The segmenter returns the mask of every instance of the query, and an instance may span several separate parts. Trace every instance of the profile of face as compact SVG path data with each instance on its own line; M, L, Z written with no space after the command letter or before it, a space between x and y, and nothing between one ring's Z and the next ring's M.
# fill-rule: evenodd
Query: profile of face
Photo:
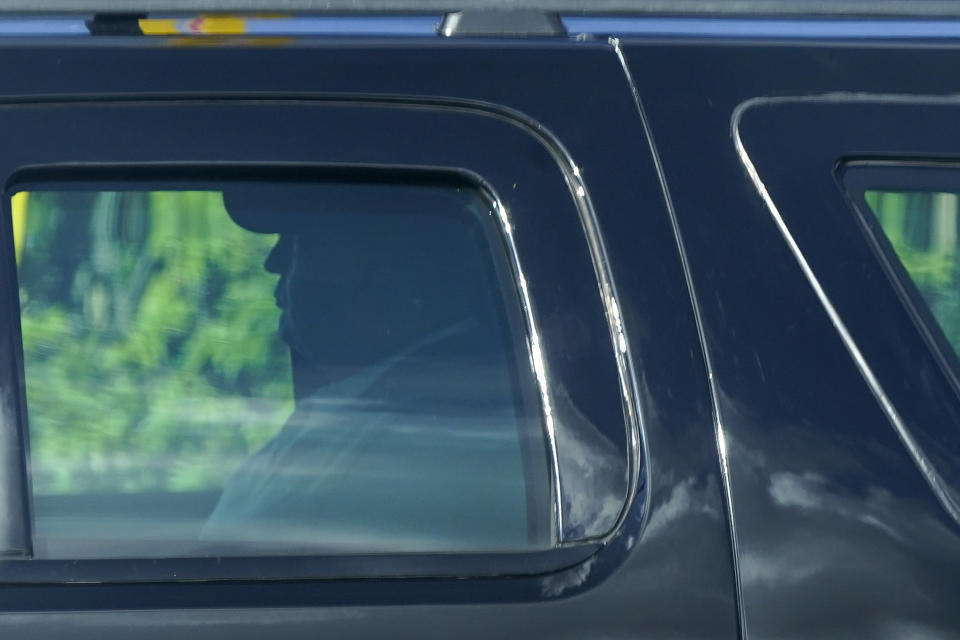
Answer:
M451 247L445 246L443 234L423 232L385 216L326 216L322 226L282 234L264 263L266 270L279 276L275 292L277 305L281 310L280 331L291 352L296 377L309 368L327 380L337 379L389 356L458 319L462 306L457 302L460 279L456 269L451 267Z

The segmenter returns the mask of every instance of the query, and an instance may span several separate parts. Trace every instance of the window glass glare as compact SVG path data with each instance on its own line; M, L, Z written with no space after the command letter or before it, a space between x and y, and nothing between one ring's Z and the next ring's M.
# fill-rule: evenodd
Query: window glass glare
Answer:
M542 424L525 354L518 302L497 230L482 198L460 187L349 183L264 183L44 186L15 194L10 203L18 269L37 557L65 558L431 551L516 550L551 547L549 484Z
M960 263L958 259L958 194L943 192L867 190L864 195L866 202L875 215L894 251L954 350L960 355Z

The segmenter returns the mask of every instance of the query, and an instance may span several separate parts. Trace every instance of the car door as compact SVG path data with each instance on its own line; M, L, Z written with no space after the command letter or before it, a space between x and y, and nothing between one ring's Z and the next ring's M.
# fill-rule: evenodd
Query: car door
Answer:
M638 39L624 43L624 53L650 117L686 246L709 349L719 416L727 447L745 631L751 636L806 637L909 635L955 636L958 550L956 511L957 407L951 349L935 313L919 291L933 282L936 238L934 219L950 221L921 200L949 202L956 141L948 124L954 117L956 42L889 43L879 31L892 24L911 32L909 23L868 22L858 36L841 35L829 42L781 36L798 22L755 23L757 39L676 40L668 45ZM880 197L904 198L914 193L911 208L876 207ZM890 216L900 216L922 242L903 235ZM954 291L948 277L940 291ZM696 100L684 92L697 85Z
M709 394L682 262L636 104L614 46L607 43L387 36L363 39L301 39L257 41L127 37L8 44L0 61L7 69L0 120L7 144L0 157L6 187L4 355L4 552L0 626L19 637L131 635L208 637L426 635L474 637L523 633L546 637L596 635L730 637L738 632L732 558ZM511 397L535 413L543 462L526 466L544 498L527 509L549 514L528 548L454 538L452 547L420 541L407 550L390 531L409 525L409 495L381 505L377 544L353 540L349 551L212 549L180 553L163 546L171 512L207 515L224 485L123 483L113 466L98 476L108 490L57 489L56 479L84 443L57 447L58 437L123 414L110 386L83 386L92 366L42 368L51 355L78 341L75 333L39 321L27 263L37 261L34 273L68 273L63 295L95 327L98 277L115 267L82 240L46 249L31 227L68 224L91 198L89 229L102 202L161 204L172 193L219 193L269 183L284 200L291 184L335 186L347 213L381 207L417 210L470 195L496 266L492 289L515 311L503 324L512 352ZM403 478L393 488L420 476L422 497L445 490L453 521L476 496L427 472L436 456L425 456L419 476L397 457ZM173 236L151 270L181 260L188 245L209 252L219 236ZM160 472L203 449L188 432L182 448L165 450ZM205 292L260 278L248 264L234 282L204 281ZM218 338L226 344L244 345L243 324ZM112 362L115 351L87 351L89 362ZM93 546L84 545L85 531L114 533ZM179 292L162 300L163 312L190 298ZM40 213L43 201L59 201L58 215ZM122 237L137 233L131 221L112 228ZM81 404L94 418L69 418ZM325 506L339 498L327 483ZM172 391L172 405L182 407L182 391ZM125 431L153 424L151 414ZM347 465L342 483L360 471ZM476 534L475 524L450 535ZM202 383L176 386L193 394ZM222 408L203 418L217 424ZM268 200L259 213L275 218ZM46 385L63 372L62 387ZM178 283L197 274L185 267Z

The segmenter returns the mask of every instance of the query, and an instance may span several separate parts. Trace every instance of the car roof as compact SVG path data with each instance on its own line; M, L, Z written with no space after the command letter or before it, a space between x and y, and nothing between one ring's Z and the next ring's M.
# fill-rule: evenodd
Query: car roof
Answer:
M960 17L960 4L954 0L42 0L0 0L0 13L41 14L72 12L94 13L195 12L253 12L446 13L458 11L532 11L581 15L638 14L717 16L751 16L908 17Z

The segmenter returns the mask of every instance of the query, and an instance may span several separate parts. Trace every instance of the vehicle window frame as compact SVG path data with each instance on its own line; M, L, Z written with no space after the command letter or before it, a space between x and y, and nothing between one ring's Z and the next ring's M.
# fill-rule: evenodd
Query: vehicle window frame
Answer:
M428 577L486 577L516 575L537 575L570 567L590 557L603 546L603 541L616 533L632 503L638 483L630 484L629 477L639 477L642 466L639 450L629 447L639 426L633 422L634 414L624 408L634 398L624 396L622 387L609 389L623 404L617 403L624 444L624 468L627 475L627 492L620 509L620 514L610 530L598 535L561 543L557 548L546 551L508 553L370 554L347 556L301 556L285 558L206 558L143 560L86 560L76 561L0 559L0 581L20 583L217 581L228 580L315 580L353 578ZM475 180L493 199L507 224L515 222L507 217L511 199L501 200L495 188L468 163L464 165L413 160L392 164L378 159L363 166L459 171ZM41 162L20 160L4 172L9 176L38 167L66 168L116 166L116 151L108 160L94 151L93 158L57 157ZM264 159L234 162L238 166L309 167L356 166L355 157L338 162L325 158L311 162ZM593 268L582 273L589 280L596 296L595 314L603 320L606 358L612 369L617 369L616 349L609 333L609 320L605 315ZM194 158L174 161L150 157L145 160L138 149L127 154L135 157L119 164L141 165L194 166L204 163ZM578 230L577 242L584 242L586 256L591 254L569 186L558 167L553 167L566 189L563 194ZM12 232L8 221L2 231L6 237L3 262L8 278L15 265L12 247ZM0 379L0 385L19 386L19 406L24 406L22 379L5 372L9 379ZM480 117L506 124L505 129L517 131L507 118L480 113ZM537 348L549 354L550 339L534 336ZM8 323L19 328L19 309L15 308ZM420 158L435 156L435 148L418 150ZM405 107L391 102L379 108L399 110ZM538 139L532 138L546 157L551 155ZM246 106L263 105L262 101L248 102L237 100ZM450 115L463 116L464 109L452 109ZM426 109L415 105L410 111L422 114ZM101 105L84 102L83 107L95 109ZM452 142L438 141L433 144L451 146ZM164 102L155 106L162 109L172 104ZM358 106L337 101L336 106ZM22 372L22 351L17 356ZM60 103L64 108L72 108L72 103ZM234 101L222 100L225 107ZM210 159L211 164L225 164ZM311 108L328 106L321 103ZM31 108L21 104L15 108Z
M960 356L947 338L940 324L898 255L865 197L867 190L926 193L938 191L960 194L960 164L942 161L850 159L837 167L837 179L851 204L870 246L916 327L956 394L960 399Z

